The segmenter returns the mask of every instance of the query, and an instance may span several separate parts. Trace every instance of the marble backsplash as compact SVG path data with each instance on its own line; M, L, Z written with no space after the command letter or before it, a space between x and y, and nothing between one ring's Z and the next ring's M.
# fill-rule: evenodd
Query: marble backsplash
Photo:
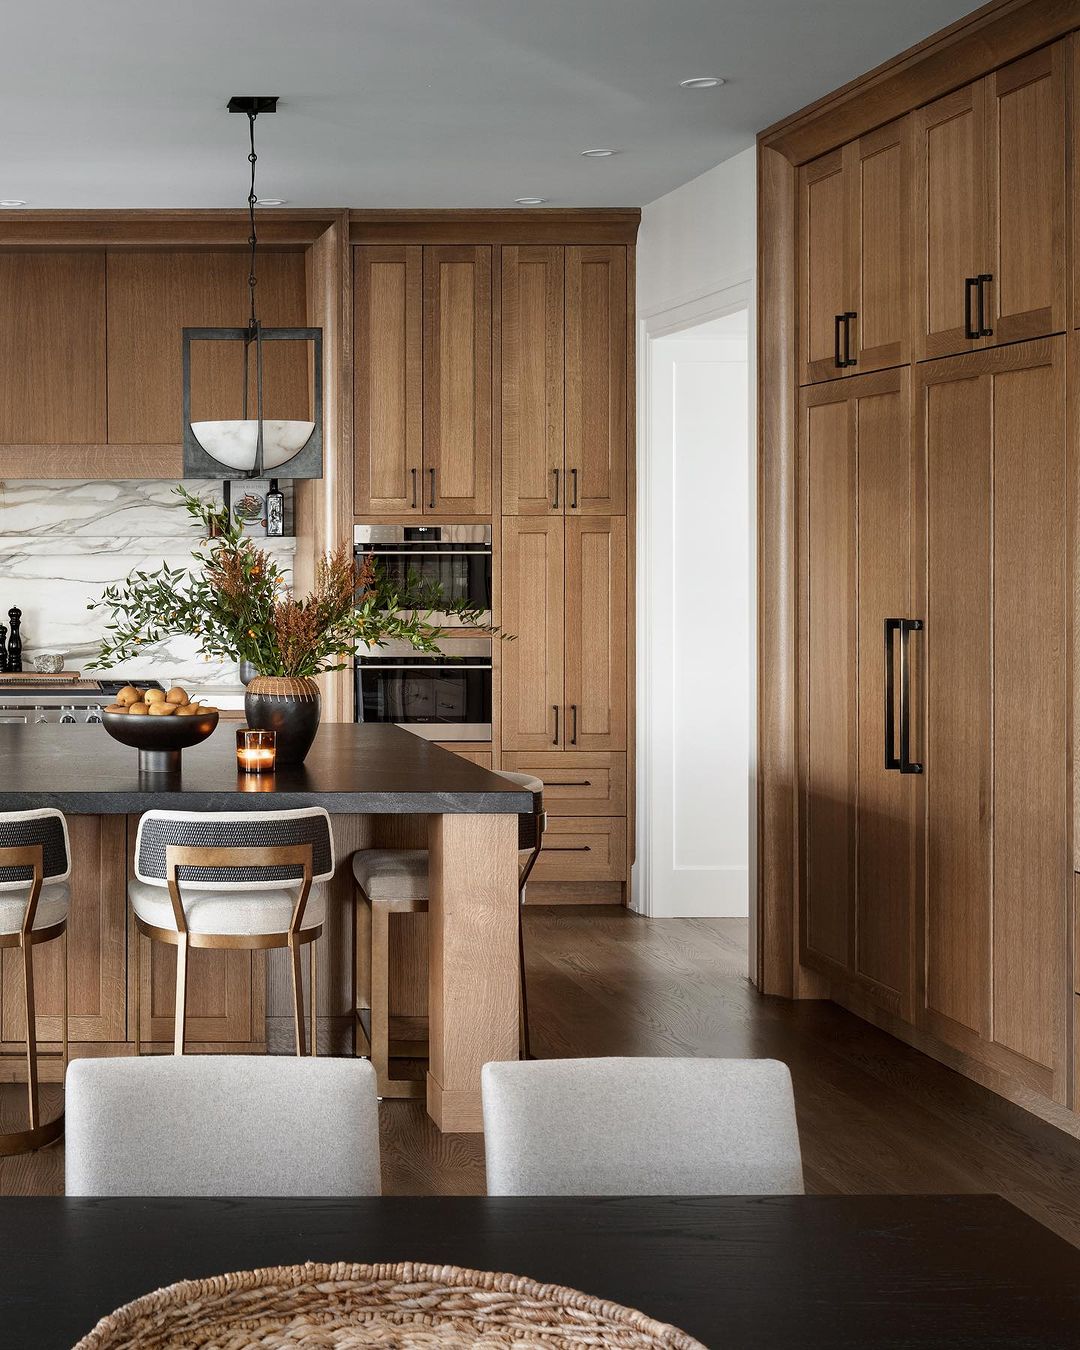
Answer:
M189 563L200 536L175 493L175 483L143 481L102 482L20 480L0 482L0 622L7 623L7 609L17 605L23 612L24 667L31 670L34 653L45 651L66 653L66 668L84 670L97 649L106 614L86 607L110 585L124 580L134 569L155 570L166 560L173 567ZM235 664L203 660L193 640L177 638L148 648L137 660L114 667L116 675L142 675L209 689L240 688ZM283 566L288 565L296 543L288 538L259 543L274 550ZM201 497L220 500L220 482L189 482L184 486Z

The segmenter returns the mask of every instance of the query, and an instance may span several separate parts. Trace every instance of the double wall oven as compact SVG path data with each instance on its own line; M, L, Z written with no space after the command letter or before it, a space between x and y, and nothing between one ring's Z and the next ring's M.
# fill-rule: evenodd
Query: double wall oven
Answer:
M429 739L444 741L490 741L492 718L492 639L465 634L454 616L438 614L432 620L444 625L443 654L419 655L406 643L390 643L372 652L357 653L355 665L356 721L394 723ZM492 533L490 525L461 524L355 526L354 545L358 556L373 554L390 579L404 586L410 580L438 583L444 594L479 611L481 623L490 623L492 603Z

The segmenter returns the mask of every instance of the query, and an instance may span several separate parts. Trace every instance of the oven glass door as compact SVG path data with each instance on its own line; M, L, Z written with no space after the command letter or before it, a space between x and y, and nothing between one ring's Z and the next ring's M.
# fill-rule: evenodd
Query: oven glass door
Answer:
M489 622L492 603L492 573L490 549L463 543L430 543L413 547L396 544L375 544L369 547L390 582L404 590L410 583L437 584L448 599L456 603L462 602L482 612L481 622ZM366 550L360 549L358 553L361 557Z
M437 728L437 738L452 739L442 732L469 728L469 740L490 738L492 694L492 666L489 658L465 657L448 663L444 658L378 656L359 659L356 669L357 692L356 713L358 721L390 723Z

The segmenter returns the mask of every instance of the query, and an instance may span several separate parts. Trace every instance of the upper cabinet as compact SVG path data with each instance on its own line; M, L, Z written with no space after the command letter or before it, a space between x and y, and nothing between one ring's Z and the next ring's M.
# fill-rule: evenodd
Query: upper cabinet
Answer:
M910 359L910 233L907 186L910 180L910 122L905 118L875 131L802 167L799 180L800 208L799 262L801 278L800 337L800 383L807 384L904 364Z
M354 248L354 426L355 472L354 508L356 515L487 515L492 509L492 250L490 246L364 246Z
M929 359L1064 331L1066 324L1066 181L1065 42L1059 42L1029 55L913 113L915 131L917 244L915 249L916 357Z
M623 514L626 510L627 476L627 259L625 246L568 247L565 257L565 460L568 485L563 494L567 511L588 514Z
M0 445L99 444L106 440L106 305L105 258L101 252L0 252Z

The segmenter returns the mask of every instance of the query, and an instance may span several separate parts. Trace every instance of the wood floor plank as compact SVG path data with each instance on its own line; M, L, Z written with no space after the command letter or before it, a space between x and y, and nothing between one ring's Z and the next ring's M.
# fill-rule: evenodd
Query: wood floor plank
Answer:
M622 910L536 906L525 910L533 1045L542 1057L617 1055L771 1056L789 1063L795 1084L807 1188L815 1192L869 1193L997 1192L1080 1247L1080 1142L828 1002L792 1002L759 996L746 979L746 923L738 920L646 920ZM383 1188L389 1194L466 1194L482 1192L485 1180L482 1137L438 1134L420 1103L387 1100L380 1109ZM0 1194L62 1193L62 1146L32 1156L0 1160ZM0 1128L16 1128L25 1098L19 1085L0 1086ZM50 1110L58 1104L58 1088L45 1085L42 1106Z

